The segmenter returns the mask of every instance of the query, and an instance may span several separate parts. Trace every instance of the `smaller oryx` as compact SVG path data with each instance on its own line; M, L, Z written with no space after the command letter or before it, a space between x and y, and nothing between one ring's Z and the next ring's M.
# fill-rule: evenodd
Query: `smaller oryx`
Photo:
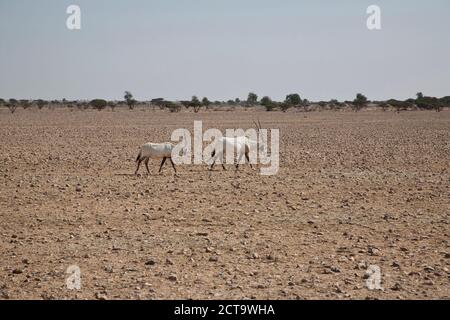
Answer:
M258 143L257 141L253 140L246 136L239 136L237 137L222 137L217 140L216 146L212 152L211 155L212 162L209 170L212 170L217 159L220 157L223 170L226 170L224 163L223 154L224 150L236 149L237 155L238 157L236 165L237 170L243 156L245 156L245 158L249 163L251 168L253 169L252 163L250 161L249 154L251 149L255 149L258 151L266 151L266 142ZM258 119L258 123L254 122L257 132L261 130L262 128L260 121ZM220 145L223 148L219 148Z
M150 158L157 159L162 159L158 173L160 173L165 162L167 158L169 159L176 174L177 173L174 162L172 160L172 151L175 145L169 142L165 143L146 143L140 147L140 151L136 159L137 164L137 168L134 174L137 174L142 161L145 161L145 165L148 173L150 174L148 163ZM182 150L183 155L188 151L184 147Z

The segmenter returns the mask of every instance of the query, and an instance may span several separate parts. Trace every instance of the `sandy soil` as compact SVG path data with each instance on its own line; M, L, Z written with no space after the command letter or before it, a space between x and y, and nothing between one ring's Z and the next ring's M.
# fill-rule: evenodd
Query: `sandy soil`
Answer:
M450 252L449 248L450 178L450 112L327 112L209 112L172 114L160 111L124 110L109 111L19 110L13 114L2 108L0 117L0 299L119 299L163 299L170 298L243 299L365 299L450 298ZM151 162L152 175L133 176L138 147L146 141L167 141L173 129L181 127L192 128L194 119L204 120L204 127L230 128L251 126L251 121L258 117L267 128L281 128L281 166L278 175L265 177L243 165L238 172L217 167L210 174L204 166L179 166L176 177L168 164L161 174L157 174L159 163ZM381 267L381 290L368 290L365 275L369 264ZM67 268L76 264L81 270L81 290L68 290L66 286Z

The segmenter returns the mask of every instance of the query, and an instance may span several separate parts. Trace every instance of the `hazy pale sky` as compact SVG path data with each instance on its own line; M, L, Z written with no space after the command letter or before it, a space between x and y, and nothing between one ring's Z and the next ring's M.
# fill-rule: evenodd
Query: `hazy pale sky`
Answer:
M312 100L351 99L360 91L370 99L401 98L413 97L418 90L434 96L450 95L450 0L339 0L126 0L0 0L0 98L86 99L97 98L122 99L124 90L129 90L140 100L162 97L169 99L189 99L192 95L207 96L210 100L245 99L249 91L281 100L289 93L298 92L304 98ZM366 9L371 3L381 7L382 31L369 31L366 27ZM71 31L66 28L66 9L71 3L81 7L81 31Z

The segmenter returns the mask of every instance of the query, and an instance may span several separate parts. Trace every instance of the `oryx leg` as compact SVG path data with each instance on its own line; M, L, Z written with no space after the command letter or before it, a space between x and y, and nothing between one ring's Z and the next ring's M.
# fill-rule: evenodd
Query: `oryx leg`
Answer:
M242 160L243 153L241 152L239 152L239 154L236 165L236 170L238 169L239 165Z
M169 158L170 161L175 172L176 173L177 173L174 162L173 162L172 158Z
M216 161L218 158L220 154L214 150L211 155L213 160L213 161L210 167L210 170L212 170L214 166ZM226 169L224 165L223 160L221 164L224 171L225 169L226 171Z
M141 159L139 160L138 161L137 168L135 172L135 174L136 176L140 167L140 165L142 161Z
M216 159L216 152L214 149L212 153L211 152L211 157L213 160L213 161L209 169L210 170L212 170L214 166Z
M245 157L249 164L251 168L252 170L253 168L253 167L250 161L249 155L250 149L248 145L246 143L245 148Z
M245 155L245 157L249 163L249 164L252 170L253 168L252 163L250 161L248 152L246 152Z
M149 159L148 157L145 161L146 171L147 169L148 174L150 174L149 167L148 168Z
M166 160L166 157L164 157L162 161L159 169L159 173L160 173L164 164Z

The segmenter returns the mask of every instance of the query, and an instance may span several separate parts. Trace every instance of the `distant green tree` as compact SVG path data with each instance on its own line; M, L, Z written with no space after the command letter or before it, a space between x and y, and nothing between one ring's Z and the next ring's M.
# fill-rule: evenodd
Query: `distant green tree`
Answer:
M30 101L25 99L21 99L20 101L20 105L22 106L24 110L28 109L31 105L31 102Z
M94 99L95 100L91 100L89 103L93 109L100 111L107 107L108 104L106 100L100 99Z
M260 104L266 108L266 111L273 111L276 105L269 96L264 96L261 100Z
M339 101L336 99L331 99L328 104L331 110L335 110L339 109L341 105Z
M8 109L9 109L11 113L14 113L16 110L18 106L18 101L16 99L12 98L11 98L6 105Z
M353 104L356 112L362 109L368 103L368 99L363 95L364 94L358 93L356 97L353 102Z
M40 110L48 103L42 99L39 99L35 101L36 104L39 110Z
M156 106L160 108L162 110L166 107L164 98L155 98L151 100L150 103L153 106L154 110Z
M444 105L441 100L435 97L424 96L423 94L419 92L415 101L416 106L420 109L431 110L435 109L434 110L438 112L440 112L442 109Z
M170 101L165 101L165 108L166 108L172 113L177 113L181 111L182 106L181 104Z
M404 101L410 104L410 105L414 105L416 101L415 99L411 98L408 99Z
M270 97L266 96L264 96L261 100L261 105L265 106L271 104L273 102Z
M183 106L187 109L189 109L191 106L191 101L189 100L183 100L181 101L180 102L182 106Z
M442 97L440 100L441 103L443 107L450 107L450 96L444 96L446 97Z
M257 104L258 100L258 96L255 93L251 92L248 94L247 103L248 105L252 106L256 104Z
M195 96L192 96L191 101L191 107L193 107L195 113L198 113L200 110L202 106L202 105L200 101L197 97L197 96L193 95Z
M386 102L386 103L394 108L397 112L398 113L401 111L405 111L413 105L410 102L406 101L402 101L394 99L391 99Z
M206 108L209 107L211 103L207 97L204 97L202 100L202 105L206 107Z
M125 101L129 108L129 109L133 109L137 102L133 97L133 96L130 91L125 91L124 96Z
M292 106L297 106L301 104L302 102L302 100L299 94L295 93L293 94L288 94L286 97L284 102Z

